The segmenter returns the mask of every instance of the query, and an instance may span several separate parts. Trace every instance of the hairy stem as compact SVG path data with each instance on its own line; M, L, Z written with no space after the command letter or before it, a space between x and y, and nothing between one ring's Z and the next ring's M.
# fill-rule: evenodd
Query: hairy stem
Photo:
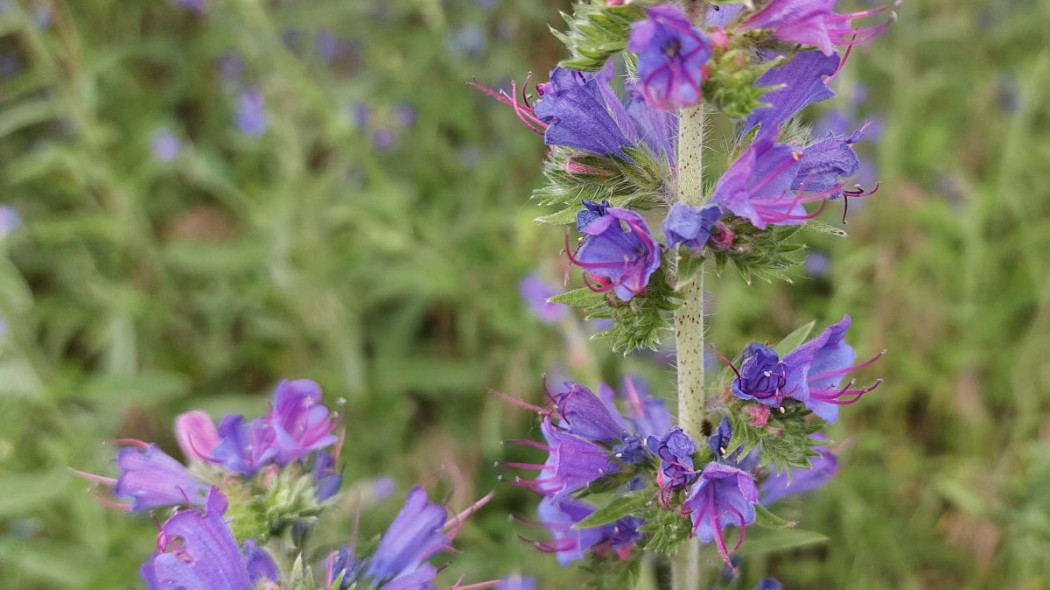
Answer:
M679 292L682 302L675 315L677 363L678 421L681 428L695 440L700 441L704 407L704 327L703 272L702 268L693 282L681 288ZM680 113L677 153L678 200L693 206L699 206L704 199L702 157L704 137L704 108L702 103L694 107L682 109ZM684 544L672 561L672 590L696 590L701 589L700 542L694 537ZM685 0L684 7L694 26L702 26L705 8L704 2L697 0Z

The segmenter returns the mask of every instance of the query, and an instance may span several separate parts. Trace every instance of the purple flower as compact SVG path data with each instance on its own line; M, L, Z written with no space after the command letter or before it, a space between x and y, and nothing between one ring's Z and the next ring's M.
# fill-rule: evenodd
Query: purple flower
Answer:
M838 406L851 404L879 386L881 379L866 388L854 388L855 380L840 388L841 381L845 374L872 364L881 357L883 352L862 363L854 365L855 352L843 339L851 321L847 314L840 322L832 325L817 337L803 344L780 359L774 350L757 342L750 343L744 351L740 369L735 369L737 376L731 384L731 392L740 399L756 401L771 407L779 407L785 398L796 399L829 423L835 423L838 415Z
M304 458L312 452L328 447L337 442L338 438L332 434L335 424L330 415L329 409L321 403L322 390L316 382L309 380L282 380L275 389L273 409L264 419L274 434L275 461L281 466Z
M622 417L613 405L608 404L583 385L566 381L567 390L553 393L553 397L564 424L562 426L565 432L581 437L593 442L612 443L618 441L628 433L624 429Z
M342 482L342 472L337 468L335 458L327 452L319 452L314 455L314 464L311 474L316 487L316 497L319 502L323 502L332 497L338 492Z
M760 29L770 29L774 38L783 42L816 46L826 55L833 55L836 45L852 45L864 43L879 35L896 20L896 13L891 13L889 20L877 26L857 28L851 27L851 21L880 13L895 7L896 3L873 9L851 13L839 14L833 11L838 0L772 0L767 6L744 21L740 27L741 31Z
M169 590L175 588L221 590L254 590L264 578L276 583L279 571L272 558L251 540L246 541L243 548L239 547L223 516L227 507L227 501L217 488L211 488L207 495L205 511L187 510L174 515L163 524L158 535L158 551L139 569L150 590Z
M649 394L645 385L641 380L631 376L625 376L621 387L622 397L626 400L634 430L640 437L661 436L672 428L672 417L664 401Z
M200 14L205 14L207 11L207 6L203 0L175 0L176 3L193 12Z
M773 408L781 407L783 398L790 396L798 387L803 375L798 370L790 371L790 367L780 360L779 356L773 349L758 342L752 342L745 349L742 356L743 362L736 372L737 376L731 383L731 393L740 399L757 402Z
M583 488L605 476L619 471L619 465L610 458L609 451L582 437L565 432L555 427L548 417L541 422L541 430L548 444L531 443L549 452L548 457L544 465L536 465L525 463L505 463L511 467L540 470L537 479L520 482L525 486L544 495L564 495Z
M246 422L242 415L226 415L217 428L221 440L212 453L211 461L221 464L237 474L248 477L254 474L277 455L276 438L274 431L264 420L258 419Z
M116 461L121 474L117 480L114 489L114 495L118 498L131 500L130 511L139 511L160 507L187 504L197 504L203 501L208 491L208 486L194 478L184 466L152 444L141 443L138 447L127 447L120 450L117 455Z
M804 264L807 273L815 277L823 277L828 274L830 267L830 260L826 253L817 251L813 251L808 253L805 259Z
M363 587L385 590L429 589L434 587L433 580L438 570L426 560L436 553L450 548L451 539L444 532L447 516L446 509L442 506L428 502L426 491L416 486L410 491L403 508L384 534L374 554L365 560L357 560L351 547L344 547L329 556L326 569L326 587L331 586L339 575L344 574L339 587L344 590L363 580L371 582Z
M558 67L551 71L549 82L537 86L540 98L534 109L535 118L545 127L544 138L545 145L570 147L605 155L622 154L621 149L630 143L608 107L610 103L606 100L601 87L607 85L601 74L590 75ZM624 108L616 101L620 111Z
M531 577L524 577L520 575L514 575L504 579L495 588L495 590L536 590L536 579Z
M726 454L732 438L732 430L728 419L723 417L714 433L708 439L708 445L715 459L720 462L750 473L755 471L761 459L761 453L759 448L752 449L742 460L740 456L743 449L739 448L732 453Z
M783 590L783 586L779 581L774 578L767 578L762 580L761 580L754 590Z
M662 225L668 249L673 249L677 244L681 244L695 256L699 256L710 236L711 229L718 221L723 213L718 205L708 205L701 207L693 207L681 202L676 202L669 211Z
M838 458L824 445L813 449L819 452L819 456L810 457L809 469L795 468L789 474L785 471L773 475L763 483L760 489L763 504L770 504L786 496L810 492L820 488L833 478L838 472ZM814 434L814 438L824 438Z
M534 316L543 322L550 324L558 322L569 314L569 307L561 304L552 303L548 300L560 292L557 287L548 283L535 274L530 274L521 280L519 284L519 293L528 305Z
M791 373L799 372L801 376L791 395L827 422L834 423L837 419L840 405L848 405L859 401L863 395L877 388L881 383L881 378L866 388L855 388L855 379L840 388L840 383L846 374L872 364L882 356L884 351L862 363L854 364L855 354L854 349L843 341L851 320L847 314L838 322L830 326L821 334L786 355L783 362Z
M738 525L741 530L737 545L732 551L736 551L743 540L746 526L753 523L755 519L754 504L759 501L759 494L753 478L750 474L742 470L722 463L712 462L705 466L698 479L690 489L684 507L692 519L694 532L702 542L715 541L721 556L726 563L730 562L729 551L725 542L724 529L730 525Z
M238 130L245 135L253 137L261 136L267 129L268 125L263 94L258 88L250 88L241 93L238 102L238 107L235 117L235 123Z
M152 152L154 157L157 161L165 163L170 162L177 158L181 150L181 144L177 137L167 129L161 129L153 134L152 141Z
M638 72L643 95L651 106L662 109L673 109L695 105L701 100L702 68L711 55L710 44L703 33L692 27L687 17L677 5L667 4L647 8L648 18L633 24L627 48L638 55Z
M711 202L736 215L745 218L758 229L764 229L768 224L783 225L797 225L817 214L809 214L802 204L825 198L821 194L802 197L793 194L790 190L799 170L801 153L785 145L775 143L770 135L761 135L732 163L716 185Z
M716 4L708 7L705 18L704 24L708 27L717 27L726 28L745 8L744 4L726 4L720 5Z
M21 215L12 207L5 205L0 205L0 238L1 238L11 233L21 225L22 219Z
M537 547L544 551L555 554L559 563L564 566L572 562L583 558L588 551L600 552L611 550L622 559L628 558L632 548L643 536L638 530L645 520L634 517L627 517L606 525L590 528L579 528L574 526L594 512L595 508L588 503L570 498L546 497L539 503L538 510L541 524L549 529L553 539L536 543Z
M625 209L611 207L604 203L597 217L592 217L594 203L584 201L585 207L577 224L589 219L579 230L585 235L583 243L574 255L569 253L570 261L583 269L597 284L594 289L600 291L613 290L621 300L627 301L644 291L652 274L660 266L660 250L642 217L636 213Z
M784 86L764 94L761 100L771 106L756 109L746 120L742 128L746 131L757 125L761 125L763 135L775 136L780 125L809 104L825 100L835 96L835 92L825 82L827 77L832 75L838 70L839 58L836 54L826 56L817 51L802 52L787 63L772 69L758 78L758 86Z
M796 176L791 186L792 189L810 192L824 193L833 198L842 195L842 179L850 177L857 172L860 162L852 146L861 139L863 132L858 131L849 136L832 136L816 142L804 148Z
M220 442L220 438L215 425L207 414L197 409L180 415L175 420L175 435L180 448L187 459L192 460L207 461L211 460L213 452Z
M672 429L661 438L650 436L647 440L647 446L649 450L660 458L660 470L657 475L657 481L661 490L670 490L682 488L688 485L696 476L692 456L697 450L696 444L680 427Z

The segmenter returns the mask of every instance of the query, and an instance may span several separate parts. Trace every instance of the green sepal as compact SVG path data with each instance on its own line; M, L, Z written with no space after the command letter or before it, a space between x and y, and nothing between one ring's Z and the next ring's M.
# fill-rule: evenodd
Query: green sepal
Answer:
M645 514L646 522L638 529L646 535L645 550L666 556L674 555L682 544L688 540L690 535L692 526L690 520L674 511L657 507Z
M609 557L600 557L592 554L582 569L590 573L588 586L596 590L618 590L634 588L638 587L638 580L640 572L641 558L637 555L625 560Z
M609 295L601 307L595 307L588 310L588 319L610 319L614 321L612 327L593 336L594 340L607 344L614 350L626 353L635 349L646 348L655 350L659 345L661 333L671 327L667 316L678 307L679 302L674 295L674 289L668 282L664 264L653 273L643 294L634 296L630 301L621 301L614 295Z
M639 209L649 209L659 202L667 181L672 176L667 158L663 155L655 156L642 146L622 149L627 159L610 156L601 156L566 147L556 146L551 151L550 156L543 166L547 183L533 192L531 198L544 206L558 207L557 211L540 217L538 221L559 225L574 223L584 200L599 202L608 200L612 206ZM568 167L570 161L574 164L575 172L569 172Z
M645 18L646 12L643 5L647 3L638 1L618 6L609 6L605 0L577 1L572 15L561 13L568 26L568 32L559 32L552 29L552 33L569 49L572 57L563 61L558 65L570 69L588 71L596 71L602 68L608 58L614 54L625 50L631 27L634 22Z
M811 448L820 442L812 439L811 435L821 429L820 422L810 422L805 419L811 412L800 404L793 404L784 407L783 411L772 409L767 424L763 426L751 426L751 416L742 408L747 402L738 402L730 405L727 414L732 430L732 437L726 449L727 454L731 454L740 449L741 457L760 445L763 461L769 463L777 473L794 468L809 468L810 464L809 457L820 455Z
M803 226L772 226L760 231L743 218L728 218L723 220L733 233L733 245L727 249L711 249L715 263L715 272L720 275L724 272L727 265L731 262L745 282L750 284L755 277L769 282L776 278L792 284L793 280L788 271L801 264L801 252L805 250L805 245L793 241Z
M717 49L708 64L708 76L701 87L705 101L716 106L721 112L732 118L745 118L753 111L763 105L761 97L774 88L766 86L758 86L757 79L771 68L782 63L782 59L775 59L764 62L753 61L750 56L751 49L745 46L725 50Z
M627 493L617 497L573 526L576 529L582 529L593 528L612 523L628 516L639 516L645 506L653 501L653 495L650 489Z

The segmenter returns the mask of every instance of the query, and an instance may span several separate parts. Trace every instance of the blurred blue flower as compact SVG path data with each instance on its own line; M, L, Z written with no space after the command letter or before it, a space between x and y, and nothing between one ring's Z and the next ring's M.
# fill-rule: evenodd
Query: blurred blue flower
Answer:
M7 205L0 205L0 238L10 234L20 226L22 222L22 218L18 211Z
M838 471L838 458L825 446L812 447L820 455L809 458L809 469L795 468L790 473L783 471L770 476L762 485L760 489L763 504L770 504L786 496L806 493L819 489L834 477ZM820 435L814 435L814 439L825 439Z
M207 11L207 6L204 0L173 0L178 4L187 9L198 14L205 14Z
M190 474L186 467L152 444L142 443L135 447L127 447L120 450L117 455L116 462L121 474L114 485L114 496L131 501L130 510L139 511L188 503L195 504L202 503L209 488Z
M241 93L238 100L238 106L235 116L235 123L238 130L243 134L254 137L260 136L266 131L268 126L264 100L261 90L253 87L246 90Z
M570 308L564 305L548 302L549 298L560 293L560 289L556 286L545 281L536 274L530 274L522 279L519 283L519 294L528 305L533 314L544 323L555 323L568 315Z
M807 254L804 262L805 268L809 275L815 277L823 277L827 275L830 269L830 259L825 253L817 251L812 251Z
M163 163L171 162L177 158L181 151L181 143L177 137L169 130L164 127L155 131L152 136L152 142L151 146L153 155L156 160Z

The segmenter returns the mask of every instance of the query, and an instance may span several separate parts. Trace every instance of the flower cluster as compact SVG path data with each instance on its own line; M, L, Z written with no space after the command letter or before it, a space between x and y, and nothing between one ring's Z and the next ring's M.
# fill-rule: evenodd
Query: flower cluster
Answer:
M121 476L113 478L78 472L82 476L113 488L113 494L124 502L110 504L123 509L141 511L172 507L172 514L158 528L156 550L139 570L150 590L185 588L244 590L365 590L437 589L435 582L439 569L429 561L434 555L452 548L452 541L469 516L488 502L491 493L453 517L443 505L431 503L422 487L414 487L374 551L362 556L356 552L356 539L333 551L314 568L302 566L308 535L323 509L337 502L343 480L338 463L337 423L330 409L322 403L322 390L313 380L282 381L277 387L268 413L250 420L240 415L228 415L216 426L206 413L192 410L177 417L175 424L176 441L191 464L183 465L152 444L125 439L116 459ZM393 484L386 478L357 485L352 491L355 509L384 500ZM519 577L455 586L451 590L498 588L528 588L532 580ZM295 553L275 560L271 553L286 550L286 542L272 543L289 527ZM282 571L277 563L289 563L298 556L291 571Z

